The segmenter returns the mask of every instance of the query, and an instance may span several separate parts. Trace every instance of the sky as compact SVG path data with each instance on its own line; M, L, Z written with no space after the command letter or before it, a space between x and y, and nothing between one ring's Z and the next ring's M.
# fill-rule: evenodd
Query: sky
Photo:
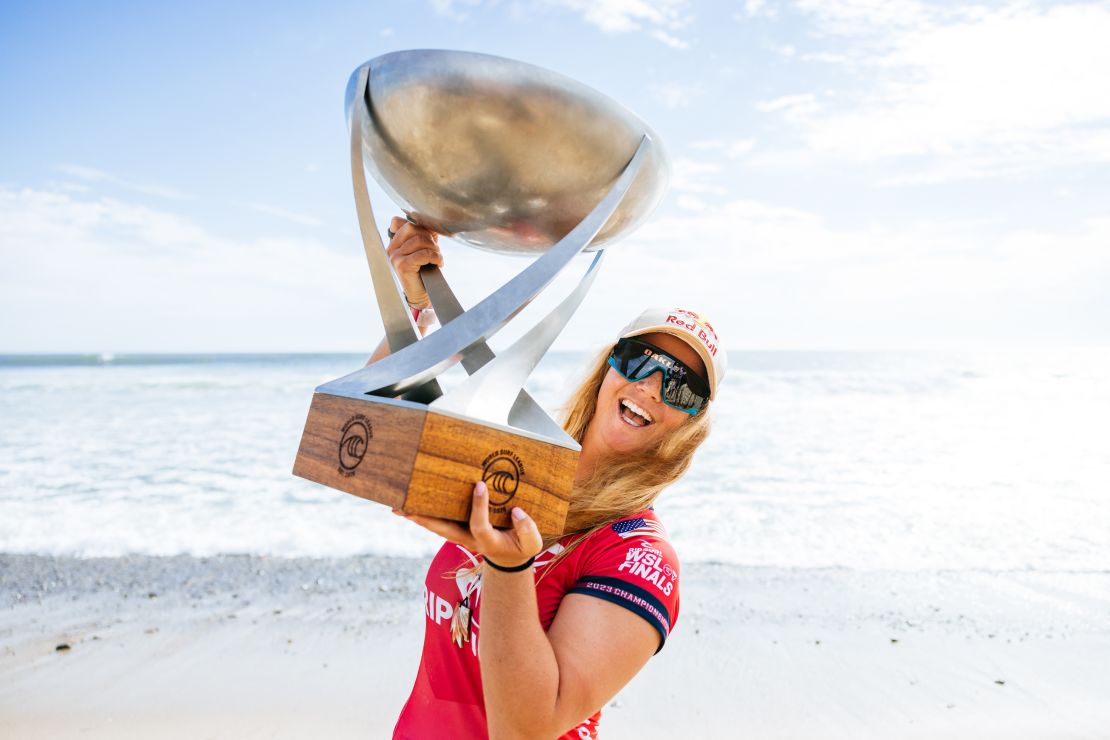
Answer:
M695 2L691 0L414 0L352 3L116 3L8 2L0 14L0 352L369 351L382 334L360 241L351 190L343 95L350 72L368 59L399 49L432 48L478 51L530 62L579 80L629 107L658 132L672 160L671 188L649 221L608 250L604 269L555 348L599 347L646 305L677 305L705 312L729 349L855 350L1053 348L1110 344L1110 2L931 3L901 0ZM447 243L445 275L467 305L475 303L528 263ZM586 268L582 258L500 337L506 342L549 309ZM397 208L376 188L370 195L381 226Z

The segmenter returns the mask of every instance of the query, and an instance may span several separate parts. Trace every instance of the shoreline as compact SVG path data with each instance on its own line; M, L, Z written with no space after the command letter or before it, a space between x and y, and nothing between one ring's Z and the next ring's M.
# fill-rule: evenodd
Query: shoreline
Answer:
M1110 719L1110 572L960 571L921 572L777 569L689 563L683 569L681 616L667 645L603 712L600 737L915 738L1102 738ZM77 558L0 553L0 735L16 737L209 738L388 737L415 674L423 628L421 596L425 560L371 556L335 559L282 559L253 556Z

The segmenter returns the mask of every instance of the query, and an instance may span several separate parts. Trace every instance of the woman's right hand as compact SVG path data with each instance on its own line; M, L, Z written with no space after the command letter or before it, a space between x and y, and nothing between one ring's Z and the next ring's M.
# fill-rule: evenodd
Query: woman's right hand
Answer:
M389 229L395 233L387 248L387 253L411 307L422 309L430 307L431 303L419 274L420 268L425 265L430 264L443 267L443 258L438 243L438 234L426 228L412 223L401 217L392 217Z

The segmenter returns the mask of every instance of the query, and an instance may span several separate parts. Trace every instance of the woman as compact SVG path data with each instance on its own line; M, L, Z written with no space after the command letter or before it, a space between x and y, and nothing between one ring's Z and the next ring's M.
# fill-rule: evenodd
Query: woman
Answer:
M531 518L519 507L512 510L513 527L497 531L488 522L488 493L484 483L476 483L469 527L447 520L397 513L448 540L431 563L425 589L426 634L416 683L395 727L394 738L596 738L600 709L661 649L678 613L678 561L651 506L661 490L681 476L710 429L706 407L726 369L725 355L711 326L692 311L648 310L626 327L615 347L607 349L571 400L564 427L582 446L564 537L544 541ZM414 313L431 305L417 273L423 264L444 264L434 233L394 217L388 252ZM389 351L383 345L371 360Z

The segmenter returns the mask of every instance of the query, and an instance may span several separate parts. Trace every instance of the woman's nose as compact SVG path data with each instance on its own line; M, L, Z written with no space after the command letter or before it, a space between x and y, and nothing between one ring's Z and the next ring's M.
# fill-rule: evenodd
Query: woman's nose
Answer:
M635 383L638 387L645 391L652 399L658 402L661 398L662 376L662 372L655 372L645 378L643 378Z

